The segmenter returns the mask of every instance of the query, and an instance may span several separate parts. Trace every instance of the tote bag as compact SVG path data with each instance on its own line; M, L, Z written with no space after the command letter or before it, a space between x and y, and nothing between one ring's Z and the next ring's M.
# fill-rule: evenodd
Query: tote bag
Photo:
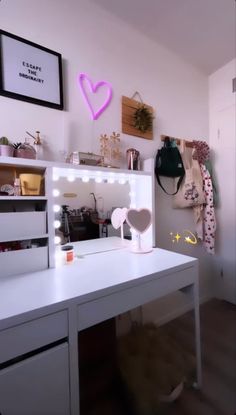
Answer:
M201 205L205 203L205 195L203 189L203 181L200 168L198 161L193 159L193 155L194 149L186 147L185 140L181 140L180 147L180 151L182 158L183 163L185 170L185 175L178 192L173 198L173 208L186 208Z

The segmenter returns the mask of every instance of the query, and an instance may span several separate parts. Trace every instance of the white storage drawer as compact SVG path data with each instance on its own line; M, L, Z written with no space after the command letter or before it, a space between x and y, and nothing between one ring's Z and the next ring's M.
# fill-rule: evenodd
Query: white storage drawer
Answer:
M14 251L0 252L0 277L5 277L18 274L37 271L49 268L48 267L48 247L48 246L35 248L18 250Z
M0 213L0 242L12 240L24 239L29 239L33 236L40 236L47 233L46 224L46 212L40 212L16 212Z
M64 310L59 312L36 319L4 330L0 332L0 363L2 363L49 344L68 336L68 326L67 311Z
M68 343L59 346L38 354L21 362L0 371L0 413L3 415L70 415L70 409L69 373L68 364Z

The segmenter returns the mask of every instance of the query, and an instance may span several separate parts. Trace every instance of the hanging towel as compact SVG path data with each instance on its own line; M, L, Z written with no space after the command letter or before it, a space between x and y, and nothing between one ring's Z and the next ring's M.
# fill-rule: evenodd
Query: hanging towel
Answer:
M206 203L203 209L203 242L206 249L208 253L213 254L215 253L215 239L216 223L215 212L213 202L213 188L211 178L209 172L203 163L200 165L203 179L203 187L205 194L206 199Z
M194 207L194 217L196 225L196 230L198 238L202 240L205 247L208 253L214 254L215 250L215 239L216 223L215 212L214 207L217 202L217 189L213 172L212 165L210 161L210 149L207 143L203 141L194 140L193 142L194 150L193 154L193 158L198 161L200 165L203 182L203 188L205 195L206 202L205 205Z
M206 167L210 175L212 183L213 189L213 202L214 206L217 206L218 202L218 198L217 183L210 158L210 148L206 142L198 140L193 140L193 145L194 149L193 158L197 160L200 164L204 164Z
M211 160L206 160L204 163L204 164L208 171L210 175L212 183L213 189L213 203L214 207L217 207L219 202L218 191L218 187L216 177L214 173L214 171Z

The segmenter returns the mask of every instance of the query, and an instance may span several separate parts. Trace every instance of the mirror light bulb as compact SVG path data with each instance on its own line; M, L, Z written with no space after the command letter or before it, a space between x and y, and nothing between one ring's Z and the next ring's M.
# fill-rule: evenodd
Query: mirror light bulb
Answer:
M57 229L61 226L61 222L59 220L55 220L54 223L54 228Z
M102 182L102 178L100 177L96 177L95 180L96 183L101 183Z
M59 236L55 236L54 238L54 242L56 245L60 244L61 241L61 237Z
M89 182L89 180L90 180L88 176L83 176L82 178L82 182L86 182L85 183Z
M53 195L54 197L58 197L60 194L59 190L57 189L53 189Z
M54 205L53 207L53 211L56 213L58 213L60 210L60 206L58 205Z

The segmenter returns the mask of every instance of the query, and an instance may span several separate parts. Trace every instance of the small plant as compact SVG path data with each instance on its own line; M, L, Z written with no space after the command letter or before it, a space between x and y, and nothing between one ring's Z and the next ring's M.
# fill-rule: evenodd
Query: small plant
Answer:
M35 159L36 157L36 152L33 146L26 142L22 143L23 142L17 142L13 144L14 150L14 156L17 157L24 158L28 158Z
M141 132L145 132L152 129L152 122L154 117L153 116L150 110L144 105L142 105L135 111L134 116L134 127L141 131Z
M20 142L16 142L18 143L13 143L14 150L15 149L17 149L21 147L22 145L22 143Z
M7 137L3 136L0 138L0 145L11 145L11 144Z

